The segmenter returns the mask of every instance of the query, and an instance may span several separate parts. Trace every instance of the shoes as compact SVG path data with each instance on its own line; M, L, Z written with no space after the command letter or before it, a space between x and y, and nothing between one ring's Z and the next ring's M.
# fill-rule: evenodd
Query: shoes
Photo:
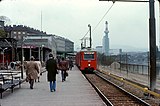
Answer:
M54 89L49 91L53 92L54 91L55 92L57 90Z
M30 85L30 89L33 89L32 85L31 87Z
M66 81L64 80L66 79L62 79L62 82Z

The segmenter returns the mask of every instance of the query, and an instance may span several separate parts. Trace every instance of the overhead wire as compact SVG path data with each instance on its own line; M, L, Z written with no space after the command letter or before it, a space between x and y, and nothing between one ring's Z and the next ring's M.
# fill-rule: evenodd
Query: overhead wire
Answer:
M81 40L83 40L87 34L88 34L89 30L87 32Z
M93 29L92 32L94 32L94 31L98 26L105 17L109 12L113 6L115 2L113 2L113 4L111 6L106 12L98 23Z
M100 20L97 25L93 28L92 32L96 29L101 22L105 17L111 9L113 6L115 2L113 2L113 4L111 6L106 12ZM81 40L82 40L86 37L90 30L88 30Z

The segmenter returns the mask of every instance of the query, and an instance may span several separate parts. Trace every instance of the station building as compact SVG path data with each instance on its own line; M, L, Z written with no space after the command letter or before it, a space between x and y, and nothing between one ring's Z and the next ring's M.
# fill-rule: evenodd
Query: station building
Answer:
M0 45L1 49L0 50L1 54L4 51L4 59L5 60L4 63L6 64L7 60L8 62L15 61L21 61L23 58L26 62L27 61L29 60L31 56L33 56L37 59L38 59L42 61L46 61L48 58L48 54L51 53L56 57L57 55L64 56L68 53L73 53L74 51L74 42L71 41L71 40L64 38L60 36L50 34L46 34L46 32L45 32L28 27L27 26L19 25L8 26L4 26L3 22L0 22L1 26L3 26L3 30L6 32L6 36L5 38L1 38L0 41L2 42ZM10 57L8 58L6 57L7 53L9 53ZM0 59L0 64L3 57L1 56ZM4 50L4 49L8 48L5 51Z

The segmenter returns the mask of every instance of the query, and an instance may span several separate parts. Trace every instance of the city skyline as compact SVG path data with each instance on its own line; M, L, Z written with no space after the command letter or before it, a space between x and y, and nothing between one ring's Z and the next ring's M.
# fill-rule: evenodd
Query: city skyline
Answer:
M0 16L4 16L8 17L12 22L7 24L25 25L37 29L45 31L48 34L53 34L61 36L69 39L75 43L75 49L80 48L81 38L85 35L88 30L88 24L90 24L92 28L92 44L94 48L97 46L102 45L102 39L104 35L105 25L105 21L108 21L110 34L109 33L110 43L110 49L118 47L117 49L123 47L127 47L139 48L143 49L149 47L149 3L133 3L115 2L113 6L112 5L112 2L104 2L96 0L75 0L60 0L41 0L37 1L21 0L4 0L0 2ZM155 1L155 7L156 29L156 35L157 37L156 42L159 47L159 8L158 1ZM112 6L101 22L100 20L108 10Z

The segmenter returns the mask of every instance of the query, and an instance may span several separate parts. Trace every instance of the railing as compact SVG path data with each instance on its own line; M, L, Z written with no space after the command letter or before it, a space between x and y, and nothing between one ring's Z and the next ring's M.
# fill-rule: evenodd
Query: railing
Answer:
M121 69L119 70L127 71L131 73L134 73L146 75L149 73L149 66L147 65L142 65L134 64L130 64L120 63Z
M150 69L149 65L145 65L135 64L130 64L115 62L113 62L110 66L110 68L122 71L126 71L128 73L140 74L145 75L149 75L150 73ZM156 74L158 78L159 76L160 78L160 65L157 64L157 69L156 67L157 72Z

